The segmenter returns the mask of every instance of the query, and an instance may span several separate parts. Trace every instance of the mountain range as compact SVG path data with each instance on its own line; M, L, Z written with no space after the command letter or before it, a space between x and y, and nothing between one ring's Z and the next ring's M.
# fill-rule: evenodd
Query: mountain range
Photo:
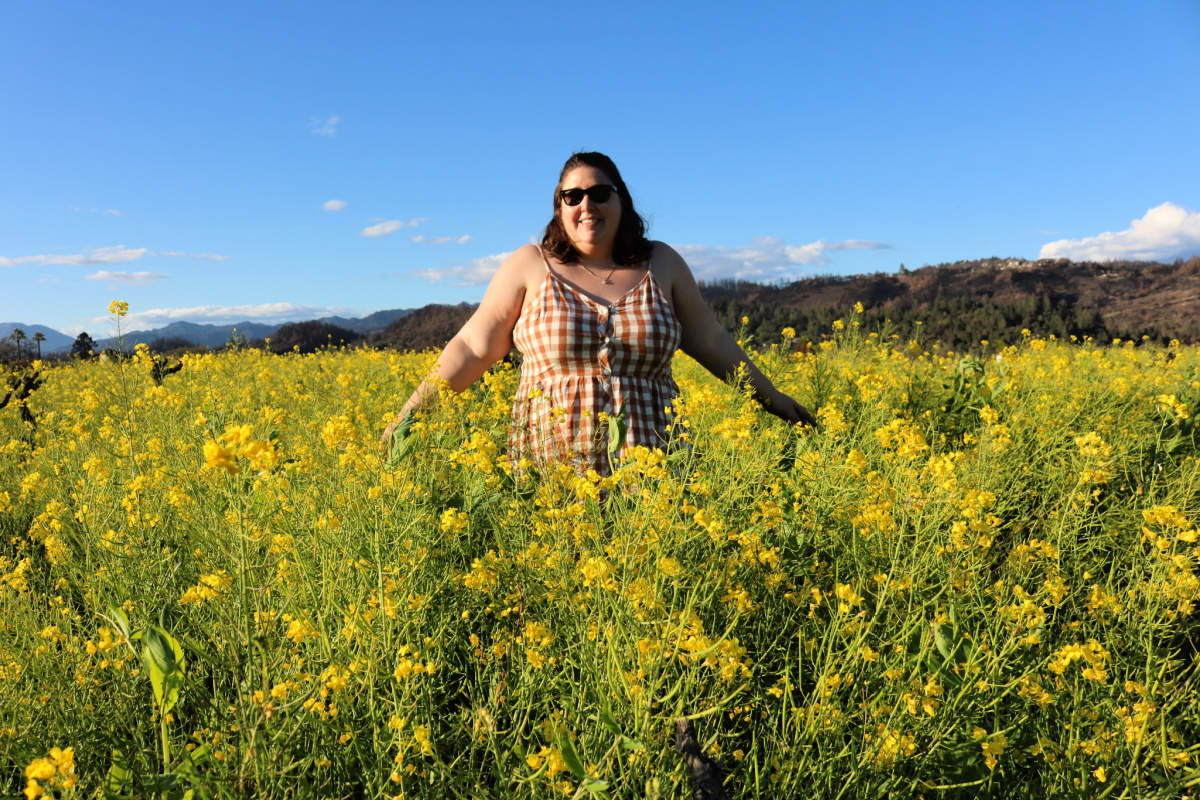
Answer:
M28 324L17 322L2 322L0 326L0 340L10 336L14 329L18 328L24 331L27 338L22 344L22 348L32 347L35 352L37 348L36 344L29 340L34 334L40 332L45 336L45 340L42 344L42 353L49 353L64 349L69 349L73 342L74 338L46 326L37 324Z
M123 337L126 348L161 339L179 338L195 344L213 348L222 346L229 341L235 330L248 340L269 337L285 323L267 324L246 321L229 324L211 324L177 321L156 329L128 333ZM346 318L338 316L325 317L318 320L363 334L381 332L391 323L412 313L413 309L393 309L378 311L360 318ZM39 331L46 336L42 353L70 350L75 338L42 325L13 322L0 324L0 339L10 335L13 328L22 328L28 337ZM101 350L113 344L111 339L92 336ZM30 346L28 341L22 346Z

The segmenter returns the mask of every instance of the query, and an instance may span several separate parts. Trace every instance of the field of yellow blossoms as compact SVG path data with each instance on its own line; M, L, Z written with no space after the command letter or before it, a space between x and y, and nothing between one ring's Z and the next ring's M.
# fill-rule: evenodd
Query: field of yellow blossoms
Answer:
M1057 342L1028 337L1013 346L982 345L972 357L862 329L853 313L810 353L761 342L763 370L820 416L818 432L790 429L680 354L674 450L629 450L611 479L507 461L507 434L517 370L501 363L468 393L444 398L385 459L377 438L436 355L334 350L304 357L235 349L184 358L181 371L163 376L150 354L44 369L45 384L28 399L35 430L10 406L0 413L0 790L5 797L685 797L689 774L674 748L674 719L694 717L705 753L722 759L732 797L1188 797L1200 794L1197 526L1200 521L1200 349L1129 342Z

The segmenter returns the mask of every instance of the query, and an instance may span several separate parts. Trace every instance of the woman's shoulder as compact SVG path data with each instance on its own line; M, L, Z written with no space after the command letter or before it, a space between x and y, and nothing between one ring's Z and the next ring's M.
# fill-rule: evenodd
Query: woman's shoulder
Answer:
M650 268L659 282L668 281L674 282L677 278L691 278L691 272L684 258L672 246L660 241L652 241L653 247L650 258Z
M498 258L503 259L497 268L493 281L499 280L506 283L514 283L524 285L538 282L545 272L543 257L540 248L533 244L529 244Z

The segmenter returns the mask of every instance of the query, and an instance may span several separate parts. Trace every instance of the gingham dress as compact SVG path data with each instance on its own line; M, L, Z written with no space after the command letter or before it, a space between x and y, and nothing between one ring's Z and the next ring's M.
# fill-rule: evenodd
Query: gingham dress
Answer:
M519 384L514 403L510 448L514 463L525 457L536 463L566 461L582 472L592 468L602 476L612 474L608 454L608 424L599 424L600 414L617 415L624 403L627 428L623 454L632 446L665 447L669 420L666 410L679 392L671 372L671 360L681 341L681 327L649 268L643 279L618 300L607 305L587 297L558 276L546 261L547 274L535 298L526 306L515 326L512 340L523 357Z

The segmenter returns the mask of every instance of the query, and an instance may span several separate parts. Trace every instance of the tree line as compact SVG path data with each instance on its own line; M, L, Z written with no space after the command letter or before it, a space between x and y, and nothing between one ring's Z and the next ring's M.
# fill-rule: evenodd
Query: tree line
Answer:
M962 352L978 349L983 341L998 345L1018 343L1026 330L1037 336L1064 339L1089 337L1096 341L1108 343L1114 338L1139 338L1143 332L1117 330L1109 326L1099 312L1042 296L1028 298L1012 303L996 303L990 297L952 296L937 295L934 300L921 306L870 307L857 317L862 331L898 335L904 342L914 338L927 346L939 341L944 349ZM818 342L832 335L835 321L848 319L853 307L849 305L830 305L808 310L784 308L760 297L750 300L719 288L706 300L717 319L728 331L741 331L758 347L781 339L784 328L790 328L801 341ZM1159 332L1150 332L1152 338L1161 339Z

